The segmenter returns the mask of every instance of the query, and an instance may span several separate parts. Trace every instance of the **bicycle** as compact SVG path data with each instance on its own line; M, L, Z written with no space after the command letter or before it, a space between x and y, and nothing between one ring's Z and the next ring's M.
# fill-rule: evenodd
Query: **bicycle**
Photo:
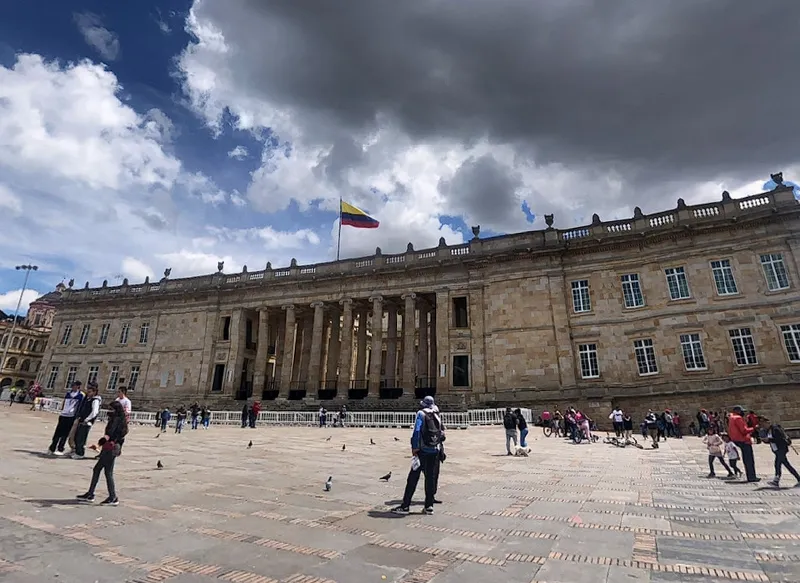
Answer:
M543 435L546 437L551 437L555 431L557 438L560 434L560 430L558 425L555 420L550 420L547 424L543 425L542 430L543 428Z

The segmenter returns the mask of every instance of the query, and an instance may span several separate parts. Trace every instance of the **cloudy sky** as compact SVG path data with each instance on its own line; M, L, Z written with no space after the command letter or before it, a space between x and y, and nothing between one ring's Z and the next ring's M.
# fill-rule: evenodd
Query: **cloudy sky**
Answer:
M543 214L554 213L557 228L588 223L595 212L605 219L629 217L637 204L646 213L672 207L680 196L690 203L718 200L723 188L740 197L758 192L771 171L784 170L788 179L800 179L796 82L800 42L794 26L800 16L800 4L769 0L738 2L722 0L351 0L335 2L300 0L139 0L135 2L26 0L0 7L0 209L6 220L0 235L0 310L13 311L23 280L15 264L39 264L22 307L66 278L93 284L159 277L167 266L175 276L214 272L220 259L229 271L286 265L293 257L305 264L334 258L339 196L382 221L377 231L343 230L343 256L403 251L409 240L418 248L468 239L470 225L480 224L485 235L543 228Z

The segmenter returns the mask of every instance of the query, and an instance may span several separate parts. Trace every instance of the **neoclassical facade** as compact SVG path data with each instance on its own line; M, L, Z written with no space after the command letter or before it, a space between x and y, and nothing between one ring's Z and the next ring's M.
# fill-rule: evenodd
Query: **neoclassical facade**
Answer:
M10 387L26 388L36 379L41 367L55 315L61 295L61 291L67 287L60 285L56 290L45 295L30 304L26 317L13 327L13 317L0 320L0 355L7 350L7 356L0 369L0 390Z
M60 390L74 378L97 379L104 391L126 383L142 408L197 400L232 409L249 397L270 401L264 408L336 406L341 403L370 409L407 407L422 394L434 394L450 407L515 404L546 408L576 403L588 410L602 412L613 403L635 410L668 406L684 409L742 404L781 413L783 419L800 419L800 206L788 188L747 197L688 207L681 199L676 209L606 223L595 215L592 225L564 230L554 228L491 238L476 236L466 244L448 246L443 239L437 248L384 255L302 266L224 273L183 279L164 278L157 282L65 290L39 380L52 390Z

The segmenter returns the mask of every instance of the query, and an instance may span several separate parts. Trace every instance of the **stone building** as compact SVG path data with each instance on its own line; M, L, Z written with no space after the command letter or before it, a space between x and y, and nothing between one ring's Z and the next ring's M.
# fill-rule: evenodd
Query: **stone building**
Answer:
M699 407L754 406L786 421L800 421L800 206L788 188L734 200L725 192L719 202L687 207L681 199L675 209L644 216L638 208L631 219L603 222L595 214L591 225L564 230L554 228L490 238L475 237L465 244L407 251L328 263L248 271L201 276L161 281L66 290L40 376L46 387L61 389L74 378L97 378L105 391L129 384L140 409L198 401L233 410L248 396L265 400L264 409L348 406L361 409L413 408L419 395L433 394L449 408L518 404L538 409L575 404L598 416L617 403L639 414L649 407L693 410Z
M34 382L40 369L55 315L61 296L61 291L67 287L61 285L54 291L46 294L30 304L27 315L24 319L20 318L12 334L13 316L0 320L0 355L8 347L7 356L0 369L0 390L10 387L18 388L27 387Z

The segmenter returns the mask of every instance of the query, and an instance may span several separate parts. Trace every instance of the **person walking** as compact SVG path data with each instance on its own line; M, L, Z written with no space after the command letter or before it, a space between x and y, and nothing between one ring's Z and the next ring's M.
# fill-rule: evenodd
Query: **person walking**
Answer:
M732 410L728 424L728 432L731 439L741 451L743 464L745 469L746 478L748 482L759 482L760 480L756 472L751 435L757 429L754 427L748 427L743 416L744 409L740 406L735 406Z
M109 496L100 504L114 506L119 505L114 477L114 469L116 457L120 454L118 442L124 438L128 431L128 425L124 411L119 401L113 401L110 406L108 413L108 420L103 436L98 443L101 449L98 459L94 467L89 489L85 494L77 496L78 500L89 502L95 501L95 491L101 473L104 472Z
M66 443L70 432L74 423L76 415L82 403L84 396L80 389L83 384L79 381L74 381L71 386L70 390L66 393L53 435L51 443L47 451L50 455L63 456Z
M162 433L166 432L167 426L170 420L172 415L168 407L165 407L162 411L160 415L160 427Z
M433 397L426 396L421 403L421 409L417 414L414 429L411 437L412 465L408 476L403 498L401 505L391 510L396 514L407 515L410 511L410 505L421 474L425 476L425 500L423 514L433 514L433 506L436 502L435 497L438 487L438 481L440 464L445 458L443 448L445 440L445 430Z
M211 416L211 411L208 407L204 405L201 411L202 425L204 429L208 429L210 424Z
M738 468L739 452L737 448L730 438L729 434L723 433L721 436L724 442L724 451L731 469L734 473L736 477L742 476L742 471Z
M176 411L176 420L175 433L178 434L182 433L182 429L186 419L187 415L186 408L181 404Z
M627 443L631 440L633 428L633 424L632 417L625 411L622 418L622 425L624 434L625 442Z
M503 419L503 423L505 431L507 455L510 456L515 455L511 448L511 443L513 442L515 451L518 445L517 434L517 422L515 416L510 407L505 409L505 413Z
M198 427L199 422L198 420L200 412L199 404L196 402L190 407L191 419L191 429L195 431Z
M520 408L517 408L514 412L516 417L517 427L519 430L520 447L527 448L526 438L529 432L527 422L522 413Z
M89 433L93 424L97 419L100 413L102 399L98 394L98 389L97 385L93 383L88 383L86 394L76 415L76 422L77 426L74 439L75 447L71 457L75 459L83 459L85 455L85 448Z
M250 423L250 428L256 428L258 417L261 411L261 401L255 401L252 406L252 415Z
M246 428L248 423L248 416L249 412L247 403L246 402L243 406L241 413L241 428Z
M618 407L615 407L609 416L609 420L611 418L614 431L617 438L623 437L623 419L624 415L622 410Z
M126 424L129 426L132 412L132 401L127 397L128 389L124 386L120 386L117 391L117 400L121 405L125 414ZM118 441L117 445L119 445L121 456L121 450L124 444L125 440L124 436Z
M789 449L792 444L791 440L780 425L771 423L768 418L762 416L758 418L760 424L766 431L766 437L762 440L766 443L769 444L774 456L774 461L775 477L767 483L774 487L779 487L779 483L782 475L782 468L784 467L794 476L797 481L794 487L800 487L800 475L796 469L789 463L787 456Z
M707 428L707 434L702 441L706 444L708 451L708 461L710 472L706 478L715 478L714 460L718 460L727 471L729 478L733 478L734 474L731 469L725 461L724 456L725 449L724 442L721 436L717 433L713 427Z
M319 427L322 428L326 426L326 422L327 412L325 408L321 406L319 410L318 416L319 418Z

